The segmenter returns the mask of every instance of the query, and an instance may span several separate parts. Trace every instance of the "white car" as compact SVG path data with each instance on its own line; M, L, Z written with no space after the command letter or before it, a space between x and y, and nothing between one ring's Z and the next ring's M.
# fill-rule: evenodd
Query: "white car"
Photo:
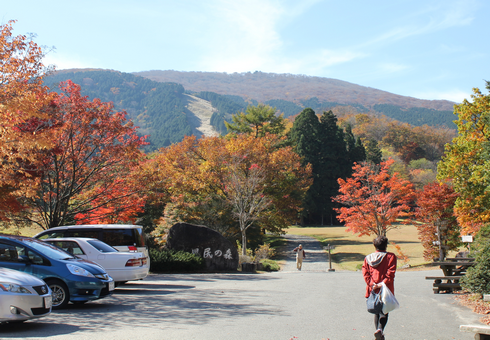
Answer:
M43 317L51 313L52 307L52 294L50 289L44 281L38 278L26 273L6 268L0 268L0 322L22 322L30 319Z
M148 259L143 252L121 252L109 245L95 238L55 238L53 239L44 239L43 241L48 242L78 257L94 262L104 268L109 275L118 284L133 280L140 280L145 278L149 272L149 266Z

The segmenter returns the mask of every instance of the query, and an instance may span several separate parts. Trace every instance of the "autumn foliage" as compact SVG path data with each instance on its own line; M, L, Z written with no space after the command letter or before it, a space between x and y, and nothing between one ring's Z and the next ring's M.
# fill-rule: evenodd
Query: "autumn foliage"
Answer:
M143 138L137 136L135 127L127 121L125 112L113 112L113 103L105 103L96 98L92 101L80 94L80 86L68 81L60 85L62 92L47 106L51 117L51 147L37 154L35 166L37 174L37 193L33 198L25 197L25 204L29 206L32 214L28 216L29 221L37 224L45 229L74 222L78 219L96 222L110 221L126 222L131 220L126 214L140 212L142 203L139 198L139 184L131 179L131 174L137 167L143 156L139 148L145 143Z
M0 25L0 157L2 161L2 170L0 174L0 219L6 219L8 212L18 212L22 207L17 200L17 196L32 195L33 184L30 180L32 167L30 165L35 154L49 145L49 141L46 137L46 125L39 123L50 117L42 109L54 96L48 92L42 81L44 76L50 70L43 65L42 60L44 54L41 48L25 35L13 36L12 32L14 21L9 21L7 25Z
M451 180L453 187L459 195L455 204L455 214L464 234L475 235L481 227L490 222L490 193L488 189L490 185L489 143L490 135L489 121L490 115L490 95L485 95L475 87L471 102L466 100L455 106L455 112L458 116L456 123L458 130L458 135L451 143L446 145L446 153L438 167L438 179L443 180ZM490 89L490 83L487 82L487 89Z
M414 198L413 186L409 181L399 178L396 173L390 174L389 170L394 161L390 159L377 165L371 163L355 164L353 168L353 175L345 180L341 179L338 180L340 186L339 194L332 199L345 206L336 209L340 221L344 222L347 230L360 235L386 235L387 230L397 228L398 218L411 216L410 206Z
M235 157L230 165L228 177L225 181L225 194L231 206L232 213L238 222L242 238L242 255L246 255L246 249L247 245L246 232L249 227L256 221L260 221L262 213L271 205L272 201L265 193L266 183L265 169L255 163L248 166L249 162L247 158Z
M217 230L229 237L240 235L240 228L234 214L235 208L232 203L238 194L238 189L253 189L251 196L256 198L262 195L270 202L265 209L255 212L254 223L267 230L277 232L296 221L304 195L311 182L310 176L311 172L310 167L302 167L299 156L289 147L277 147L283 139L274 135L269 135L259 138L249 135L238 135L232 138L214 137L201 138L187 137L181 142L160 150L153 160L149 161L144 167L148 176L153 171L154 184L150 190L169 193L170 201L165 210L164 225L170 226L179 221L204 225ZM238 177L251 179L254 175L257 180L254 184L246 185L237 183Z
M447 229L441 233L443 238L447 240L444 244L449 247L448 250L456 250L460 244L459 238L460 234L460 228L454 216L453 211L454 205L458 195L448 183L442 183L434 182L425 186L421 191L417 193L415 217L417 220L415 224L417 228L421 242L424 248L424 259L431 260L435 257L439 257L439 246L433 242L438 241L436 222L445 221L447 224Z
M132 186L128 179L122 179L120 178L115 180L112 190L106 190L106 187L100 185L95 192L95 196L90 206L95 208L89 209L85 212L81 212L75 215L74 218L78 224L117 224L122 222L134 224L138 215L144 212L144 208L146 197L143 192L136 190L136 186Z

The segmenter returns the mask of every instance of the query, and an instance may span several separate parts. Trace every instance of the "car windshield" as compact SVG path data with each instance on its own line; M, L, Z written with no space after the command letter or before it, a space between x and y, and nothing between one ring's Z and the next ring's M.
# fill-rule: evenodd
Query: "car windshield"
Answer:
M87 243L88 243L101 252L105 253L118 252L118 250L99 240L88 240Z
M57 247L45 242L32 239L23 239L23 243L33 248L42 254L49 258L57 260L66 259L71 259L75 257L69 253Z
M64 233L59 231L50 231L52 232L47 232L38 238L41 239L56 238L60 238L64 237Z

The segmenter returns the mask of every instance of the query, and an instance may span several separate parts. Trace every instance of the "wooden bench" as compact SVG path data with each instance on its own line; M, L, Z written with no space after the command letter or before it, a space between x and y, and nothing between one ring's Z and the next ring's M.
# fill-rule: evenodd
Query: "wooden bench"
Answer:
M490 326L482 325L460 325L460 331L463 332L471 332L475 333L475 340L490 340Z
M455 276L426 276L425 279L430 280L434 280L433 287L434 294L437 294L442 291L446 291L453 292L451 291L461 290L461 286L459 282L459 280L464 276L459 276L453 275Z
M457 257L459 258L446 258L446 261L437 261L433 262L433 265L438 265L442 269L444 276L429 276L425 278L429 280L434 280L433 287L433 292L436 294L442 292L442 291L450 293L454 291L461 290L461 286L459 282L466 272L468 268L475 264L475 259L473 258Z

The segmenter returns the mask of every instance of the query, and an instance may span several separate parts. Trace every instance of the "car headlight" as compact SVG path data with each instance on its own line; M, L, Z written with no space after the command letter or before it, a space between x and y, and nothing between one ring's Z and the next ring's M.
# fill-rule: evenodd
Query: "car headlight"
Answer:
M75 275L83 276L88 277L94 277L94 275L85 269L81 267L75 265L69 264L67 264L67 267L70 272Z
M33 294L31 291L24 287L23 286L11 283L4 282L0 282L0 289L4 291L15 293L28 294Z

